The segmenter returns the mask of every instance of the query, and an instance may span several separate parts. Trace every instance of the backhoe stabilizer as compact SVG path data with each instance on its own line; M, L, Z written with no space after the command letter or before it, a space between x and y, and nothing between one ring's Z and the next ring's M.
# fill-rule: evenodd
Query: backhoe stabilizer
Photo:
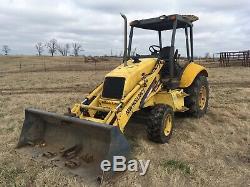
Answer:
M108 160L112 163L113 156L122 156L129 157L130 148L128 142L120 131L118 127L89 121L72 117L65 116L30 108L25 110L25 119L19 141L17 147L23 154L31 154L33 158L49 161L58 166L65 167L72 173L86 178L86 180L94 180L102 175L102 172L100 168L100 162L103 160ZM111 176L112 172L104 174Z

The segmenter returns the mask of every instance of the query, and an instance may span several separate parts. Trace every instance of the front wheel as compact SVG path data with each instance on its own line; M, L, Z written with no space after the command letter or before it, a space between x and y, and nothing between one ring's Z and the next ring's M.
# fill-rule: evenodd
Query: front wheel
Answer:
M174 114L173 110L170 106L161 104L154 106L150 113L150 116L147 125L147 130L148 138L152 141L159 143L167 143L169 140L172 134L174 125Z
M209 88L208 84L207 77L206 77L202 75L198 75L195 79L191 86L185 89L185 92L190 95L186 97L185 100L185 106L189 108L189 109L187 112L191 115L198 118L202 117L206 112L208 107L209 93Z

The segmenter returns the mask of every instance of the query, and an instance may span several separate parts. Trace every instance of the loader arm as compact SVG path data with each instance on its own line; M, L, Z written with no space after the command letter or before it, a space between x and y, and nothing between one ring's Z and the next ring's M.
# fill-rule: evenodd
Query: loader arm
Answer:
M101 97L101 95L103 84L99 86L92 92L86 97L85 102L80 103L75 105L71 110L71 114L78 118L100 123L103 124L107 124L119 127L120 131L123 132L126 125L133 113L143 108L144 104L143 104L147 98L150 94L155 93L161 88L160 77L159 73L163 65L163 61L158 60L155 64L153 71L146 75L143 75L141 80L125 97L120 100L107 100ZM97 114L99 113L103 113L104 117L100 119ZM92 101L89 103L86 101Z

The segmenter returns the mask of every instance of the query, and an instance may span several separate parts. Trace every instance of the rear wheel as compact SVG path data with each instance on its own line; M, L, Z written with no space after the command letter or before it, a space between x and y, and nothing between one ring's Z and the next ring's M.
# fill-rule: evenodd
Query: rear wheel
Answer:
M185 92L190 95L186 97L185 100L185 106L189 108L190 109L186 112L193 116L198 118L203 116L206 113L208 105L209 95L209 89L208 82L206 77L202 75L198 75L190 87L186 88L185 91Z
M159 143L167 143L170 138L172 134L174 123L174 114L173 109L169 106L161 104L159 105L154 106L150 113L150 116L148 121L147 128L148 138L152 141Z

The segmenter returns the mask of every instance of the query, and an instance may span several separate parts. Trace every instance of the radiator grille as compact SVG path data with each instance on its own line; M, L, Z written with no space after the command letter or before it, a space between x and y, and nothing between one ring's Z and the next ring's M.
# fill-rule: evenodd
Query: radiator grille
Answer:
M104 83L103 88L102 97L106 98L115 99L122 99L123 93L124 88L125 78L121 77L106 77Z

